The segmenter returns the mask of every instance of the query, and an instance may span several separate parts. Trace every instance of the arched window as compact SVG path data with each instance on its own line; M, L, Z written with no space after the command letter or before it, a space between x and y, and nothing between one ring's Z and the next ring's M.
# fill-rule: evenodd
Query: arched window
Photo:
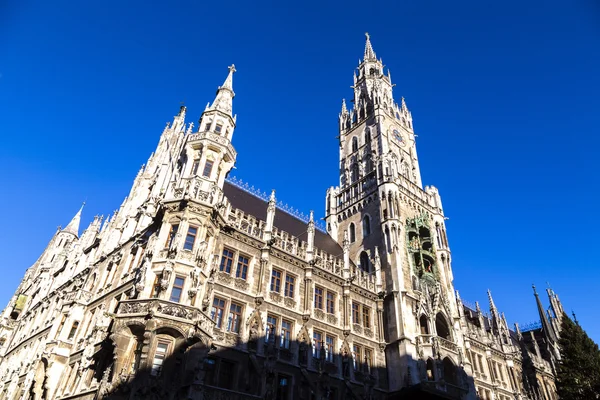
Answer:
M357 137L353 137L352 140L352 152L356 152L358 149L358 141Z
M420 329L421 334L429 334L429 330L427 318L424 314L420 317L419 321Z
M367 128L365 131L365 144L368 144L371 140L370 129Z
M360 255L360 267L363 271L368 272L370 271L369 257L365 251L362 251Z
M370 219L368 215L365 215L363 219L362 230L363 228L363 237L364 237L368 236L371 232L370 225Z
M438 313L436 316L436 321L435 323L436 327L436 331L438 336L448 340L451 340L450 331L448 324L445 317L444 317L442 313Z
M354 163L351 168L351 183L353 183L357 181L359 177L359 167L357 163Z
M349 226L349 239L351 243L355 242L356 240L355 227L354 223L351 223Z
M444 374L443 372L444 378L445 383L456 384L457 382L457 373L456 368L453 362L447 357L445 357L442 363L443 367Z
M427 380L432 381L435 379L434 372L434 363L432 359L428 359L426 363L426 368Z
M389 228L390 227L386 226L385 231L385 237L386 241L387 251L391 253L392 250L390 233Z

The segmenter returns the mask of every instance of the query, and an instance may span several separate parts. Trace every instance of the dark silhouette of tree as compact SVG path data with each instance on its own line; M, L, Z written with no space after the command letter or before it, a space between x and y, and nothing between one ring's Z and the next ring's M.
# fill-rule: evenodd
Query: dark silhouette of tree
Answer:
M558 395L561 400L589 400L600 399L600 351L597 344L592 341L578 323L574 323L566 314L563 316L560 337L561 361L559 362L556 381Z

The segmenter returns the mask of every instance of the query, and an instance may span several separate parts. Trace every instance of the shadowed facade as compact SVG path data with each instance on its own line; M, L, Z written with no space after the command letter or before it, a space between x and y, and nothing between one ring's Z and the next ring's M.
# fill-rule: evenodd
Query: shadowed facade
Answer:
M542 326L524 332L509 328L503 313L498 311L489 292L489 314L463 303L454 287L450 252L440 194L435 187L422 185L411 114L403 98L398 105L393 99L391 75L377 58L367 34L364 55L354 75L354 106L349 109L344 101L339 115L340 183L326 191L325 227L320 229L312 214L304 219L277 203L274 191L268 196L227 177L238 156L231 142L238 118L232 113L234 65L201 116L197 129L187 121L185 106L164 129L155 152L139 172L124 203L109 218L96 217L80 236L81 209L65 229L59 228L36 263L28 271L3 314L0 326L0 399L345 399L555 399L554 376L562 306L556 295L549 289L550 310L545 310L535 291Z

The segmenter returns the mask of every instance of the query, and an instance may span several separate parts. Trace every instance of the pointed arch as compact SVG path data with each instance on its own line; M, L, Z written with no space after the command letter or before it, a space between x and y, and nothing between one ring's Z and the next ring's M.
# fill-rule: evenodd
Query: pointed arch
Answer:
M352 139L352 143L351 148L352 146L352 152L354 152L358 151L358 139L355 135Z
M359 263L361 269L366 272L370 272L370 265L369 258L368 254L364 251L360 252Z
M441 337L448 340L451 340L450 328L446 318L441 312L437 312L435 323L437 336Z
M356 236L355 227L354 223L350 223L349 228L349 237L350 243L354 243L356 240Z
M369 215L366 215L363 217L362 224L363 237L370 235L371 231L371 224Z
M427 316L425 314L421 314L420 318L419 319L420 330L421 334L425 335L430 333L429 327L428 320Z
M428 358L426 364L426 376L428 381L434 381L435 379L435 366L434 361L430 358Z
M445 357L442 362L443 370L443 378L446 383L450 383L451 384L456 385L457 381L457 369L453 362L449 357Z

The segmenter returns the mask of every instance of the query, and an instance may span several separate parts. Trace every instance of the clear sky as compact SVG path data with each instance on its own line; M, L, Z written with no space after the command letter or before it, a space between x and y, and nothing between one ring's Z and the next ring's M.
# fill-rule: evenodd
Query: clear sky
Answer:
M236 64L234 112L239 115L233 143L239 154L234 175L266 191L276 188L278 198L307 213L311 209L323 217L325 189L338 183L337 117L342 98L351 98L352 73L364 50L364 31L370 32L375 51L391 71L397 102L403 95L413 115L423 182L439 187L445 207L456 287L464 299L487 306L487 288L510 323L538 320L531 284L535 283L542 292L548 282L596 342L600 341L597 294L600 271L596 255L600 238L600 219L598 215L600 122L600 6L593 0L557 1L417 1L273 2L125 1L84 2L60 1L4 1L0 7L0 150L1 261L0 304L6 304L28 266L34 262L59 224L65 226L85 199L82 229L97 214L107 214L119 207L139 169L155 147L165 123L172 120L182 101L187 105L189 119L196 122L232 63Z

